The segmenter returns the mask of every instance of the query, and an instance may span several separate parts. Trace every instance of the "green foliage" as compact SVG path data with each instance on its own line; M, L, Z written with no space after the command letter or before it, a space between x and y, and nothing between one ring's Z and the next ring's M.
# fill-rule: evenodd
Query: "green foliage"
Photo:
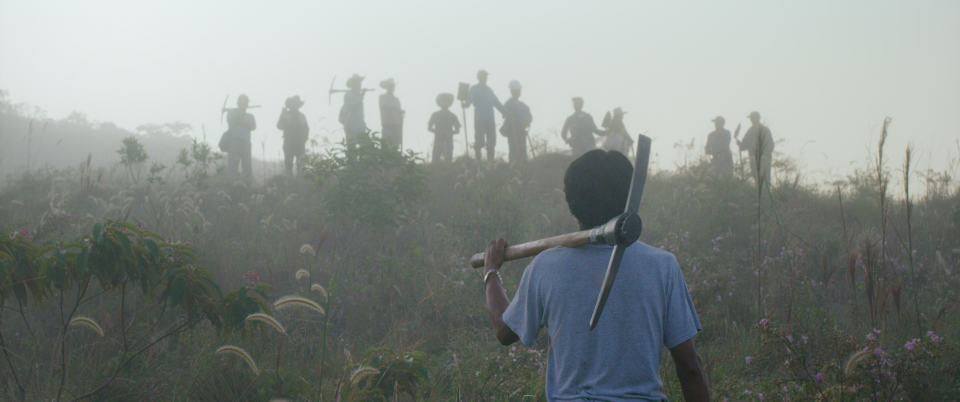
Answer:
M418 162L423 160L410 150L405 153L390 145L375 133L364 133L354 148L342 144L327 151L326 157L315 157L309 163L308 170L316 186L323 194L323 209L329 216L342 217L375 226L392 226L399 223L404 212L425 195L427 188L424 168Z
M143 146L137 137L133 136L127 136L122 141L122 147L117 152L121 157L121 163L128 167L144 163L149 158Z
M342 146L313 162L328 170L321 178L274 177L261 184L236 185L211 179L219 163L210 148L197 140L160 181L130 183L124 169L42 171L10 178L0 189L0 228L8 234L2 244L4 307L0 309L0 349L11 352L9 359L0 352L0 399L55 400L63 364L65 393L93 390L117 372L117 379L89 400L338 400L504 400L541 401L550 340L542 333L532 348L499 345L490 330L479 276L466 260L496 236L516 243L577 230L564 200L562 176L572 157L548 153L522 164L476 163L465 157L452 163L417 164L425 187L420 197L399 207L381 194L397 195L390 173L358 178L366 186L382 186L375 196L344 185L346 175L361 175L379 164L401 172L407 165L374 141L357 147L357 161L347 160L350 150ZM778 155L773 176L759 201L746 159L733 179L710 176L691 145L689 162L675 170L651 173L640 212L644 219L643 242L675 253L703 325L696 343L717 400L783 400L870 400L875 399L956 400L960 304L960 198L954 173L934 174L927 191L913 198L913 253L907 250L906 210L891 180L887 201L886 259L864 257L866 236L879 245L883 237L876 172L867 168L842 179L842 212L835 184L818 186L799 179L798 165ZM254 311L270 314L276 294L296 294L320 302L327 314L292 309L275 315L287 334L242 321ZM245 348L262 372L255 376L243 362L212 354L226 343ZM100 323L105 334L60 325L78 300L77 313ZM680 401L680 387L667 353L660 368L666 396ZM507 295L513 296L527 261L515 261L501 269ZM757 326L757 281L762 283L765 326ZM389 204L377 213L390 219L371 218L366 203ZM849 356L866 348L869 352L844 372ZM371 369L353 385L351 371L361 365ZM90 274L83 294L79 260ZM410 350L419 350L425 359L407 364ZM314 283L327 287L328 297L307 289ZM110 219L127 215L130 223L110 225ZM310 272L309 280L295 277L300 269ZM872 331L870 309L881 332ZM341 159L319 163L338 151ZM372 351L356 360L352 351ZM867 271L873 284L868 302ZM158 346L135 354L158 339ZM148 235L147 228L168 240Z
M40 247L23 235L15 233L0 237L0 306L6 305L8 299L13 298L21 305L29 305L31 301L27 296L28 290L34 304L40 304L56 290L63 291L75 290L81 294L86 293L92 281L106 291L113 291L128 285L139 288L145 295L161 294L161 300L170 300L172 308L181 306L192 324L204 318L218 323L220 312L217 303L220 297L220 289L209 270L195 265L196 255L186 246L179 243L168 243L158 234L142 230L132 222L108 220L103 224L95 224L90 235L85 236L78 241Z
M201 142L197 138L193 138L189 149L185 148L181 149L175 161L176 165L182 170L185 180L193 183L199 188L206 188L205 180L209 178L212 173L219 171L223 168L224 156L222 153L216 152L205 142Z
M364 361L353 369L373 368L379 371L358 381L357 387L362 390L366 390L366 399L372 401L379 401L392 400L395 394L407 394L416 399L418 389L429 377L427 365L428 361L426 354L419 351L411 351L399 352L383 347L377 347L367 351Z

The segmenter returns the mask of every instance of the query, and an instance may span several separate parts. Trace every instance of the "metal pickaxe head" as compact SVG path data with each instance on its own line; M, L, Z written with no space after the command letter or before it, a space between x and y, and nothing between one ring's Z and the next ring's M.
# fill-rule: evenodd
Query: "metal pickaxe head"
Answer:
M328 94L328 104L331 105L332 105L332 94L336 92L335 91L333 88L336 78L336 75L331 82Z
M221 123L223 123L223 117L225 113L227 110L226 105L229 98L229 95L227 95L224 101L221 112Z
M625 225L635 217L637 222L640 222L637 213L643 193L649 165L650 148L652 141L648 136L638 135L636 157L632 179L624 213L621 217ZM614 247L595 308L590 321L590 329L592 330L596 327L613 286L625 250L639 238L639 233L642 229L642 224L636 229L636 237L630 236L623 236L619 239ZM609 223L600 228L610 225Z

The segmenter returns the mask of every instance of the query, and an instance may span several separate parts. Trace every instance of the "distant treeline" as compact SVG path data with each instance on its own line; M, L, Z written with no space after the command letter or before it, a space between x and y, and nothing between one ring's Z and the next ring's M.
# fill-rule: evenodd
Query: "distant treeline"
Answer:
M121 128L112 123L92 121L83 113L74 112L65 118L57 120L51 118L40 108L22 103L14 103L9 100L7 91L0 90L0 177L15 172L47 167L58 169L78 166L90 156L94 166L114 165L121 160L117 152L123 138L135 134L152 160L170 164L181 148L188 148L192 138L203 134L195 132L191 125L179 122L160 124L147 124L139 126L133 131Z

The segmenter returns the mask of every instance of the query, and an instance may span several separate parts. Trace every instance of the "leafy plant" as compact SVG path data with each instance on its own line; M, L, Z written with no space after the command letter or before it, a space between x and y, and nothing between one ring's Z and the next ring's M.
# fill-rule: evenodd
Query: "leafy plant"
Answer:
M328 150L326 157L316 157L309 161L308 171L317 188L321 190L324 202L323 209L329 216L346 218L374 226L392 226L398 224L404 211L424 196L427 190L425 171L419 163L423 160L409 149L405 154L374 133L361 134L361 139L354 148L342 144Z
M369 370L362 378L358 378L355 385L358 389L370 391L366 394L368 400L375 401L392 400L395 394L407 394L414 398L418 397L416 391L429 377L427 366L427 357L425 353L418 351L396 351L383 347L377 347L367 351L366 356L362 363L353 369L356 371Z

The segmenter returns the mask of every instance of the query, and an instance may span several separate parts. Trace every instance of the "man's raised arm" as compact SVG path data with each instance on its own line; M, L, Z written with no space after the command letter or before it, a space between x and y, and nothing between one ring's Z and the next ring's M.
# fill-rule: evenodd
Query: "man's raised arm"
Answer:
M519 336L508 326L503 321L503 315L510 303L501 282L498 269L503 265L505 250L508 244L503 238L489 242L486 253L486 261L484 272L486 300L489 315L497 338L503 346L509 345L519 340Z

